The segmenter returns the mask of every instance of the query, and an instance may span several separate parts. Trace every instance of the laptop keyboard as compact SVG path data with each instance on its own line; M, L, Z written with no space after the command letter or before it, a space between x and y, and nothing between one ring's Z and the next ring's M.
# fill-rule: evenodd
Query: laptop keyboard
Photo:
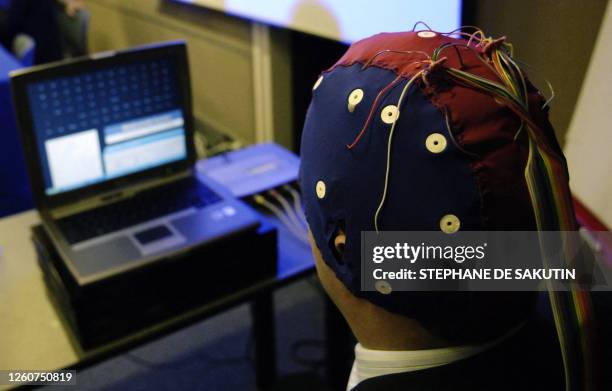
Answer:
M109 233L173 213L191 207L201 208L218 202L222 199L209 188L194 177L190 177L174 183L142 192L129 199L78 214L63 218L57 221L60 229L69 243L73 244Z

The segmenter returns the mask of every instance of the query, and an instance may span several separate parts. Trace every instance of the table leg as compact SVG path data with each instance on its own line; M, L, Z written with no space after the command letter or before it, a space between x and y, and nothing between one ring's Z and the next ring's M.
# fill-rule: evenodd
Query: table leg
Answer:
M255 356L255 370L256 382L258 389L263 390L271 386L276 382L277 378L276 346L275 333L275 320L273 296L271 292L259 294L251 303L251 310Z

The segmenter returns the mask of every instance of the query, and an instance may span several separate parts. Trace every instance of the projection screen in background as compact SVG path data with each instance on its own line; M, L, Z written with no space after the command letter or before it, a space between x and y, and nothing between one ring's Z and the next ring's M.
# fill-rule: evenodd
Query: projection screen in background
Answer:
M461 21L461 0L438 0L432 3L420 0L385 0L381 1L371 0L175 0L181 2L204 6L238 16L277 26L285 27L328 38L349 43L379 32L408 31L417 21L424 21L435 31L447 32L459 28Z

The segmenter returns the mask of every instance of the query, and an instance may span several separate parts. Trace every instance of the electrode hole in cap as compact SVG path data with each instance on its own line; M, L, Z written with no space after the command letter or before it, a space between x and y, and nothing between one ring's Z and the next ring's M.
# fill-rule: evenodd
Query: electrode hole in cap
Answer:
M445 136L440 133L432 133L426 138L425 145L428 151L432 153L441 153L446 149L447 143Z
M362 89L358 88L350 92L348 99L348 111L352 113L357 105L361 102L364 96L364 92Z
M382 280L377 280L375 283L375 289L380 293L386 295L390 294L393 290L391 285L388 281Z
M385 107L384 107L381 112L381 119L384 123L388 124L392 124L398 119L399 113L398 108L394 105L389 105Z
M421 31L417 33L418 37L423 38L432 38L436 36L437 35L435 32L431 31Z
M326 193L326 186L324 181L320 180L316 183L315 189L317 196L319 199L323 199L325 197Z
M439 227L441 231L449 234L457 232L460 228L461 223L458 217L452 214L448 214L444 216L440 219Z

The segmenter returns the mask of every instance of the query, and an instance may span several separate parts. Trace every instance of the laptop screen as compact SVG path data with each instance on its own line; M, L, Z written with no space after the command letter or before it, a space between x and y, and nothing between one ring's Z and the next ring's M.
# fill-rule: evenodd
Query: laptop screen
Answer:
M187 158L185 120L182 108L178 63L172 55L149 60L110 65L92 70L51 79L42 80L28 84L27 92L41 165L46 195L53 195L81 188Z

